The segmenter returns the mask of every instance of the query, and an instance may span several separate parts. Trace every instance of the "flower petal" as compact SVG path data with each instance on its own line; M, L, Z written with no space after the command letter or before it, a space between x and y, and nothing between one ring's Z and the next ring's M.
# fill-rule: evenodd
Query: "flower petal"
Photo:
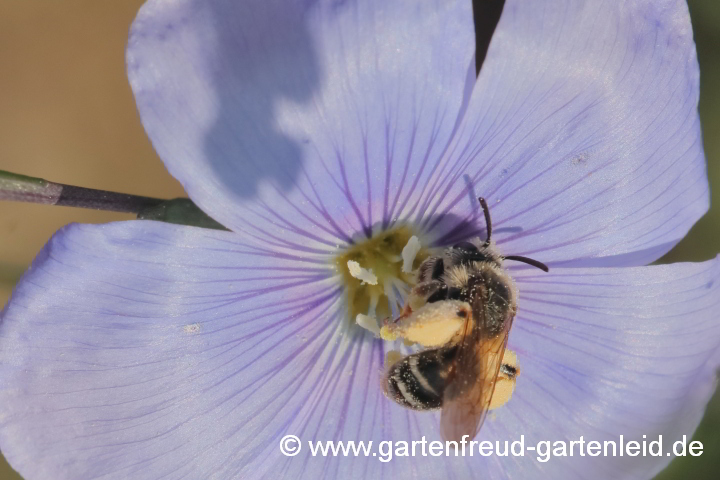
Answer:
M596 478L649 479L670 462L672 444L686 434L689 441L715 388L720 349L720 258L703 263L615 269L556 269L547 274L528 273L516 276L519 292L519 308L510 338L510 347L517 352L521 371L514 395L507 407L497 411L496 420L487 424L488 439L517 440L524 434L526 446L534 446L540 441L584 441L615 441L619 448L619 436L623 435L625 444L630 441L654 441L663 436L662 456L580 456L577 444L574 456L552 458L545 463L536 461L536 453L502 462L506 476L526 478Z
M524 478L547 478L548 468L583 472L588 462L621 478L639 478L664 466L669 458L558 458L542 466L530 456L507 459L468 457L398 456L394 443L392 463L382 462L381 441L438 441L438 415L410 412L385 399L380 388L385 345L360 329L348 330L336 285L324 269L290 258L278 269L277 256L242 242L233 234L148 222L126 222L100 226L70 225L52 239L18 287L1 321L0 404L0 446L13 466L28 478L178 478L256 478L282 474L305 478L437 478L443 474L463 478L481 467L491 479L521 470ZM714 385L714 371L719 360L720 325L716 320L720 264L715 262L631 269L555 270L549 274L517 274L521 304L509 346L518 352L522 371L512 402L489 419L479 439L516 439L525 434L527 446L539 440L607 439L622 433L627 439L663 434L666 443L695 428ZM371 455L312 456L307 441L375 441ZM282 457L278 441L286 434L298 435L305 451L296 457Z
M429 442L440 440L437 413L411 412L386 399L378 387L385 352L382 344L353 339L340 351L343 359L327 368L322 386L312 391L307 404L288 421L286 430L272 438L268 435L252 471L269 478L473 478L479 470L488 478L521 478L525 479L566 478L596 478L599 471L604 478L638 479L651 477L671 460L665 453L680 436L692 434L714 389L720 342L720 327L715 314L720 303L720 260L703 263L631 269L558 270L548 275L518 274L521 305L509 345L519 354L521 373L514 396L505 408L492 412L477 440L512 442L525 436L525 446L535 446L539 441L606 440L642 441L645 434L648 443L663 434L665 448L662 457L596 457L575 455L539 463L536 452L527 450L524 457L480 456L477 443L463 458L445 455L431 456ZM306 442L297 457L283 457L275 446L282 434L296 434L303 442L350 441L374 441L369 454L312 455ZM400 456L401 440L411 449L415 440L415 455Z
M421 207L437 217L453 213L464 221L477 220L481 230L484 226L478 204L468 203L468 190L488 198L493 214L497 242L507 254L529 255L550 263L586 259L572 264L590 266L589 257L616 257L593 262L601 266L646 264L667 252L708 208L709 194L697 107L698 95L698 68L686 2L682 0L579 0L528 1L508 0L497 28L465 116L446 158L438 170L438 178L425 192Z
M304 398L294 396L299 385L319 378L316 364L324 364L339 347L326 343L348 327L333 314L341 294L328 265L271 252L240 240L236 234L146 221L134 221L97 226L71 225L56 234L18 285L0 320L0 447L10 463L28 480L46 478L182 478L236 478L238 464L257 447L257 433L279 425L272 423L279 411L289 416L300 407Z
M145 129L170 172L183 183L190 197L211 216L235 231L254 232L259 221L278 236L298 222L308 226L301 235L320 239L333 246L359 232L369 233L373 223L389 223L429 179L437 160L447 146L475 80L472 12L470 0L393 0L229 1L149 0L141 10L133 26L127 54L129 76Z
M286 257L278 267L278 257L239 240L236 234L150 222L134 221L97 226L72 224L55 235L19 284L0 319L0 447L10 463L27 479L128 478L146 479L171 478L338 478L402 478L408 475L438 477L453 467L468 475L469 465L440 457L425 466L408 457L389 465L372 456L312 456L306 442L300 457L283 457L278 446L283 435L294 434L304 441L349 440L375 441L375 452L382 459L381 440L439 439L437 414L417 415L385 399L380 384L385 344L360 328L350 328L335 280L317 266Z

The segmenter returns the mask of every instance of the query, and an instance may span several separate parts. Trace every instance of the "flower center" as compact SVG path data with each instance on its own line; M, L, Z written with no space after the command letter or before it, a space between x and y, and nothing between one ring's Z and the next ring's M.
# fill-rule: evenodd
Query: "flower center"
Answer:
M414 272L431 253L427 247L423 247L419 239L407 225L376 233L370 238L350 246L334 258L335 267L340 274L347 294L348 316L350 320L375 333L379 333L378 321L391 316L401 308L404 300L415 281Z

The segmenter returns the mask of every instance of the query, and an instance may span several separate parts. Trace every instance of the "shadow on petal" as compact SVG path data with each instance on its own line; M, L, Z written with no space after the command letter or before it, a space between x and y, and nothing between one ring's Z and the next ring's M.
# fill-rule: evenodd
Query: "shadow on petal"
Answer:
M203 4L217 33L212 63L215 67L212 80L219 110L214 124L205 135L205 151L217 178L226 184L230 192L241 198L254 196L261 180L275 181L281 190L287 190L294 186L302 161L300 148L296 141L278 129L276 105L282 100L300 103L308 102L319 85L319 67L307 24L298 20L317 0L309 0L298 6L284 2L261 0L240 2L214 1ZM265 158L257 158L255 152L267 151ZM247 135L247 128L253 129L252 135Z

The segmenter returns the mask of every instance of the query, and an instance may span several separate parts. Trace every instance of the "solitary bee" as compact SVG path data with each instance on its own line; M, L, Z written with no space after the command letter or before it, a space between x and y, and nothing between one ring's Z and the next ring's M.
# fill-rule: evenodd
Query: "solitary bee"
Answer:
M516 260L549 271L545 264L525 257L500 255L491 243L492 225L488 206L484 198L478 198L485 215L487 234L485 241L462 242L446 249L442 255L428 258L419 267L416 285L411 291L400 316L383 327L380 334L387 339L401 338L426 346L426 350L400 358L389 366L383 382L385 394L400 405L415 410L441 409L441 427L443 436L449 440L461 440L464 435L474 438L481 426L489 408L501 405L508 400L518 371L514 355L505 348L516 311L517 291L511 278L503 267L503 260ZM493 399L495 390L503 399Z

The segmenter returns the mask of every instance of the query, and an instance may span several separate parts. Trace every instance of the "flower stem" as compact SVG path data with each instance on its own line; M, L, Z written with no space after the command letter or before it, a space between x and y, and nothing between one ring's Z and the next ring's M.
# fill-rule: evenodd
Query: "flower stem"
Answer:
M137 214L149 207L160 205L163 201L162 199L119 193L61 184L55 184L61 186L61 191L55 205L76 207L119 212L124 212Z
M191 200L183 198L169 200L74 186L51 182L40 178L16 174L0 170L0 201L12 201L74 207L135 214L138 218L213 229L226 229L199 209Z
M74 207L138 214L147 208L156 206L162 203L162 199L120 193L55 183L39 178L20 175L0 170L0 200L4 200Z

